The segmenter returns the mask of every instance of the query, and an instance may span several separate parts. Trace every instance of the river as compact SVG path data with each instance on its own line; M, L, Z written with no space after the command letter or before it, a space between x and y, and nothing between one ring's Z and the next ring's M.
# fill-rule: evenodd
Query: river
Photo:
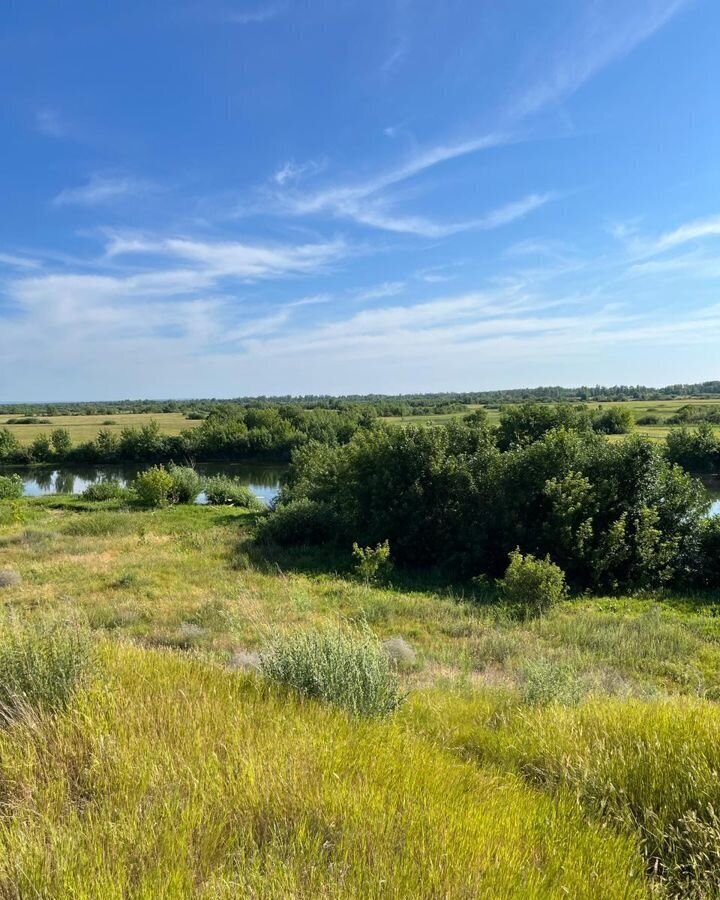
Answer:
M90 484L112 480L126 486L131 482L137 473L148 466L140 464L116 464L118 465L50 467L11 467L2 469L2 474L19 474L23 480L25 496L39 496L51 494L80 494ZM194 467L201 476L226 475L238 478L258 497L267 504L278 494L285 469L281 466L275 466L238 463L199 463ZM205 502L202 493L197 502Z

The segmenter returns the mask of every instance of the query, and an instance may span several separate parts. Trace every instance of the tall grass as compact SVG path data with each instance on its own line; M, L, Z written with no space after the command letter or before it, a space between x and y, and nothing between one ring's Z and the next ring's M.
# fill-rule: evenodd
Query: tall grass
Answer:
M59 620L36 619L29 622L6 616L0 623L0 720L8 721L32 709L57 710L66 706L78 686L89 674L93 666L93 651L88 631L77 623L65 623Z
M173 654L116 645L103 651L107 684L83 693L64 715L41 721L37 727L0 732L0 779L4 809L13 813L0 817L0 896L118 900L130 898L346 898L521 898L638 899L646 894L632 841L584 823L570 801L554 802L513 779L481 771L438 750L395 725L347 717L328 707L308 705L260 688L258 680Z
M394 663L382 646L369 630L352 632L348 629L306 630L277 638L262 652L260 667L265 676L279 683L290 687L308 697L335 704L356 715L371 716L384 716L392 712L400 705L402 698Z
M410 712L417 727L478 762L517 771L531 783L562 797L569 792L585 812L622 832L637 836L648 872L673 898L706 898L720 896L720 710L714 702L681 697L650 702L637 700L592 700L575 708L552 704L538 710L498 703L486 696L467 699L433 694L433 701L419 700Z

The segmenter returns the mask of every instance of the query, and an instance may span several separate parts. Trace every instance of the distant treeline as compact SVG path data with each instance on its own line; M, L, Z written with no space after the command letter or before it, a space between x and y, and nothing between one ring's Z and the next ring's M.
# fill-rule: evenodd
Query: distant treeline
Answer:
M372 406L380 416L423 415L457 411L468 404L500 405L530 401L540 402L579 401L589 402L694 398L720 399L720 380L690 384L676 384L658 388L635 385L563 387L555 386L486 391L427 393L392 395L377 394L336 396L324 395L238 397L234 399L121 400L117 401L36 403L0 403L0 414L20 416L89 415L109 415L125 413L176 413L204 416L217 410L236 407L261 409L287 405L300 406L305 409L323 409L344 411L358 404Z
M294 449L310 441L332 446L347 443L359 429L370 427L377 417L372 408L356 405L345 411L317 409L308 410L298 406L257 408L223 407L211 412L199 426L177 435L165 435L156 421L138 427L125 427L119 433L102 427L95 439L74 445L67 429L57 428L37 436L29 446L22 446L13 432L7 428L0 428L0 463L11 464L54 463L176 462L253 460L288 461Z
M61 427L37 435L28 446L22 445L13 431L0 426L0 464L168 462L187 464L210 461L249 461L288 462L295 450L309 443L333 447L346 445L361 430L399 428L381 421L377 407L356 403L343 410L318 408L306 409L299 405L264 407L223 406L209 413L198 426L176 435L166 435L154 419L139 427L129 426L118 431L102 427L94 440L73 444L69 430ZM503 406L497 427L489 427L487 410L479 408L462 417L465 426L486 429L502 452L539 439L548 432L562 428L573 432L602 435L626 435L634 430L635 424L631 410L618 404L593 408L581 403L526 403ZM663 451L668 460L695 474L715 474L720 472L720 440L716 437L711 422L701 421L693 429L684 424L668 433Z

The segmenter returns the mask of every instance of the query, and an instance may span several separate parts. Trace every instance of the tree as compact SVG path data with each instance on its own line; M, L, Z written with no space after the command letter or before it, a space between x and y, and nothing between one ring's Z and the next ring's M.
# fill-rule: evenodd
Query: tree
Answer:
M60 457L64 457L68 455L72 447L72 440L69 431L65 428L57 428L52 431L50 439L54 453Z

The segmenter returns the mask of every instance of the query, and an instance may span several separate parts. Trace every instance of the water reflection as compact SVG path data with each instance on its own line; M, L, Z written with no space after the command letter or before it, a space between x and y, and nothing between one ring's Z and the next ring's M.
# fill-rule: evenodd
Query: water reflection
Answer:
M115 481L126 486L147 466L128 464L100 466L75 466L56 469L19 467L3 468L3 474L19 474L23 480L25 496L40 496L50 494L78 494L91 484L110 481ZM278 494L285 467L229 463L197 463L196 470L202 475L226 475L239 478L253 493L268 504ZM205 502L201 494L197 502Z

